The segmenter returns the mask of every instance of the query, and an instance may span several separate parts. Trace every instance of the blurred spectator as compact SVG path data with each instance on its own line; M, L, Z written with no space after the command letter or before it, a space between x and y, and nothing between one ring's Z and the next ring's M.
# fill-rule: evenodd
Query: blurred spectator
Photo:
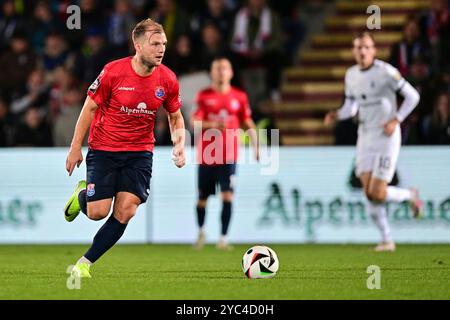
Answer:
M79 77L82 78L86 87L90 85L97 77L103 68L105 64L114 59L114 56L107 49L105 45L105 39L103 35L99 29L93 28L86 32L86 36L83 51L83 59L82 63L83 67L78 69L79 71L83 71L82 76L80 73Z
M147 12L148 13L149 12L149 8L148 7L149 1L145 0L130 0L131 9L133 14L137 21L140 21L144 19L148 18Z
M206 8L196 15L195 15L190 24L193 38L195 44L197 44L201 41L204 27L207 25L212 25L216 27L222 39L228 42L230 39L230 31L232 30L233 16L233 12L226 7L225 0L206 0L207 5ZM209 70L209 64L208 67Z
M12 144L12 138L14 125L12 117L9 112L8 106L4 99L0 99L0 147L4 147L11 146Z
M266 4L266 0L248 0L248 4L239 10L235 18L231 47L238 57L238 70L246 69L242 73L244 85L249 95L249 99L252 105L257 105L261 100L266 98L267 92L269 92L273 98L278 99L278 89L280 80L282 64L280 63L282 54L282 33L278 16ZM263 78L265 82L257 83Z
M17 96L13 98L11 105L11 113L16 115L21 114L25 111L32 106L38 108L45 109L47 106L49 94L49 87L45 80L44 76L44 72L42 70L36 69L28 77L26 86L21 93Z
M36 67L37 57L30 47L26 34L17 32L12 37L10 43L10 49L4 52L0 56L0 87L3 95L9 95L13 92L20 90L25 83L32 70Z
M45 123L44 118L41 112L35 107L30 107L26 112L24 118L24 122L19 124L16 130L14 138L14 146L31 147L47 147L53 146L53 142L52 138L51 129L49 125Z
M116 57L122 57L128 55L129 51L130 37L131 32L136 24L136 21L131 11L130 1L126 0L116 0L114 10L109 18L108 25L108 40L111 47L112 52L114 52Z
M61 34L57 33L50 33L47 37L45 41L45 47L44 51L42 55L42 61L41 65L46 73L47 78L51 81L53 76L53 71L59 66L72 67L75 63L75 54L69 50L66 42L64 38Z
M450 98L448 92L445 92L438 95L436 101L434 105L433 113L425 119L424 124L424 130L427 144L443 144L450 145Z
M283 31L284 45L284 52L287 59L283 59L285 65L292 65L297 61L298 55L298 50L306 34L306 26L301 19L299 3L301 1L295 0L297 1L272 1L272 8L276 10L280 17L281 21L281 27ZM310 1L306 4L303 0L303 4L309 5L313 7L318 5L318 10L323 12L323 8L320 3Z
M82 19L81 20L81 30L90 30L95 29L99 30L103 32L105 28L105 12L101 6L104 2L103 1L87 0L80 0L80 6Z
M51 32L58 32L63 30L62 26L52 14L48 2L44 1L38 1L35 7L33 17L31 20L31 23L29 27L29 32L32 36L32 45L34 49L37 54L41 54L43 52L45 44L45 40Z
M403 77L407 77L410 73L411 64L415 59L419 57L426 58L428 55L428 49L426 44L421 40L419 23L417 19L411 17L407 21L403 29L403 39L399 42L393 45L391 49L390 63L397 68Z
M227 46L227 42L225 42L221 32L214 24L209 23L204 25L201 31L201 43L199 52L200 68L203 70L209 71L212 62L216 57L221 56L231 56Z
M4 0L1 6L2 8L2 13L0 19L0 50L5 49L8 45L8 44L14 33L18 30L23 29L23 22L21 16L17 15L16 8L14 1L10 0Z
M54 72L54 76L52 86L50 90L49 104L50 112L50 118L52 119L56 118L61 111L63 104L63 99L64 95L68 90L70 88L75 84L75 80L69 70L63 66L61 66L56 68Z
M450 16L448 0L430 0L430 10L424 14L421 20L421 24L424 37L428 40L431 45L432 51L432 64L433 70L439 73L443 70L450 71L450 63L448 57L450 50Z
M181 35L176 39L174 48L167 51L165 55L164 62L167 66L173 70L176 74L178 76L196 71L199 69L198 64L198 56L193 52L192 45L190 39L187 35Z
M420 95L420 99L419 103L410 115L401 123L402 131L402 140L404 144L422 144L424 141L424 136L422 128L422 122L427 115L431 115L434 97L434 93L436 90L434 81L430 81L430 67L421 57L417 57L411 65L410 68L410 75L406 78L411 84L411 85L417 89Z
M188 18L186 14L181 10L177 6L174 0L156 0L156 6L149 14L150 18L163 25L166 36L168 40L167 47L168 49L174 46L175 39L184 34L188 34Z
M63 93L63 103L59 114L56 118L54 122L53 131L53 140L55 146L70 146L72 140L74 129L80 113L82 107L82 103L84 95L78 87L72 87Z

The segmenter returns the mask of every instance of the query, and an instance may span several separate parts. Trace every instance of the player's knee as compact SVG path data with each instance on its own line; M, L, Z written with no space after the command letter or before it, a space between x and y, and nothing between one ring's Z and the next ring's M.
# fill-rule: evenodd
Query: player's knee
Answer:
M233 200L233 193L230 191L226 191L228 192L223 192L222 195L222 201L225 202L232 202Z
M384 202L386 197L386 191L380 188L376 188L378 189L373 189L369 191L369 198L371 201L378 202Z
M94 220L101 220L105 218L109 213L109 208L93 207L89 208L88 207L88 211L87 215L89 219Z
M126 224L135 216L136 212L136 207L132 205L122 205L124 206L117 207L115 210L114 215L117 220L122 224Z
M197 207L204 208L205 208L207 204L207 200L206 198L204 199L200 198L202 199L199 199L197 203Z

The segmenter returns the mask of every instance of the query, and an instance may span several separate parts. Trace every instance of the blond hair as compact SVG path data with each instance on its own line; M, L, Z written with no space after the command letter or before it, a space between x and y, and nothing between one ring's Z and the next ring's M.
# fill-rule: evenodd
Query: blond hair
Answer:
M134 28L132 32L132 39L134 43L138 38L139 38L145 34L146 32L159 33L164 33L164 30L162 25L149 18L148 18L139 22Z

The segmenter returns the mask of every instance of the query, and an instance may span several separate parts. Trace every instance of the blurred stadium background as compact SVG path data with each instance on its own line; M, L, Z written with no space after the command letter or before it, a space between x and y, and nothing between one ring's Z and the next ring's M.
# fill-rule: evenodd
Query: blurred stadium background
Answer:
M403 143L395 184L419 187L426 203L426 216L421 222L411 221L406 205L389 206L395 240L402 242L450 242L450 110L449 101L450 79L450 29L449 2L445 0L355 1L304 0L300 1L228 0L182 1L169 0L59 1L1 0L0 24L0 243L89 243L100 224L81 218L71 224L64 222L62 208L75 183L86 175L84 165L69 179L65 171L65 157L87 89L107 62L133 53L130 44L130 31L139 20L150 17L163 24L169 41L164 61L178 76L184 103L183 112L188 123L197 91L209 84L208 70L211 60L218 55L229 56L235 68L234 84L248 91L255 120L259 128L280 130L279 164L264 162L258 166L242 164L238 171L235 212L231 224L230 240L236 242L292 243L315 242L373 242L378 240L377 232L366 212L363 197L352 171L357 122L353 120L343 121L332 127L324 127L322 118L326 112L339 107L343 99L343 79L346 68L352 65L351 41L354 34L366 28L368 6L376 3L381 9L381 29L374 32L378 47L378 57L393 64L421 93L421 103L402 125ZM191 243L196 236L194 208L196 193L195 165L191 164L179 171L171 164L167 123L162 112L155 130L156 145L151 201L140 209L121 242ZM239 30L234 29L235 19L242 8L253 8L266 5L271 9L267 40L260 52L243 52L237 44ZM207 220L209 241L216 241L219 231L219 200L210 203ZM81 29L67 30L67 7L73 3L81 7ZM250 18L249 36L254 36L262 17ZM280 169L273 175L261 175L261 169L273 165Z

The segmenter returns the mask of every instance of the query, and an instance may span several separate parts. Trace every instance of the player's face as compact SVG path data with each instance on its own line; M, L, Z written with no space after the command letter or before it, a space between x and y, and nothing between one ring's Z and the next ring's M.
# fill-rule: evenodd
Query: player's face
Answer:
M229 84L233 76L233 72L231 64L228 60L224 59L220 59L222 60L218 60L214 61L211 67L211 78L213 82L220 84Z
M157 66L161 64L163 59L166 48L167 40L165 33L153 33L147 32L143 38L141 42L139 53L141 57L141 61L148 66Z
M353 45L353 55L358 65L359 65L363 68L369 67L373 62L375 58L376 52L375 44L371 38L366 36L367 37L358 38L354 40Z

